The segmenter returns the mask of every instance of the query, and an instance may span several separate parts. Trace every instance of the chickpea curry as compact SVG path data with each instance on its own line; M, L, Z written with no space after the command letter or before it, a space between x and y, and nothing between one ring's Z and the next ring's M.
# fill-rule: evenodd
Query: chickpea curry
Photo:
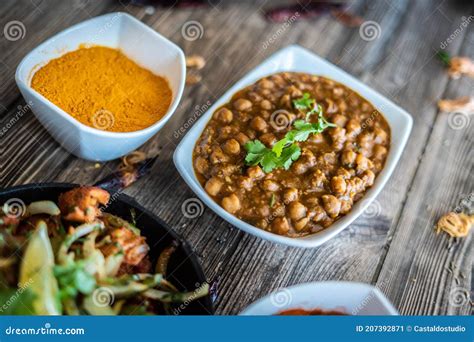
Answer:
M371 103L349 88L333 80L323 77L300 73L284 72L266 77L236 93L229 102L216 111L199 138L193 152L194 169L199 180L207 193L228 212L252 225L277 234L292 237L301 237L321 231L349 212L354 204L362 198L384 166L390 144L390 129L384 118Z

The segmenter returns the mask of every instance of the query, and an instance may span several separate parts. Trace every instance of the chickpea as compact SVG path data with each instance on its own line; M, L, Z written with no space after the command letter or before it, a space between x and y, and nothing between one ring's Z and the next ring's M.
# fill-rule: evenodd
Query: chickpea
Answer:
M288 94L293 98L298 98L302 96L303 95L302 91L293 85L288 88L287 93Z
M262 219L258 220L256 224L259 228L264 229L265 229L265 231L268 226L268 221L265 219Z
M280 185L276 182L268 179L263 181L263 189L267 191L274 192L278 191L280 189Z
M239 171L240 171L240 169L237 165L224 163L223 164L219 164L215 166L214 166L212 174L214 175L229 176Z
M352 200L341 200L341 207L340 214L345 214L349 212L352 207Z
M293 226L297 231L302 231L307 225L309 221L309 219L305 217L294 223Z
M307 172L309 167L308 163L302 160L299 160L293 164L292 169L295 173L299 175L303 174Z
M234 194L230 194L232 195L223 198L222 201L222 207L227 211L232 214L236 213L239 209L240 211L241 206L239 198Z
M331 179L331 188L333 192L334 193L338 195L342 195L346 192L347 186L345 181L343 177L341 176L336 176Z
M349 119L345 116L340 114L334 114L331 119L332 123L333 123L340 127L344 127L346 124L348 120Z
M327 214L332 218L334 218L338 216L340 212L341 207L341 203L339 199L332 195L323 195L322 198L323 202L323 206Z
M200 174L204 174L208 171L209 167L209 163L208 162L205 158L201 157L197 157L195 160L194 164L196 169Z
M364 182L358 177L353 177L352 179L348 180L347 181L347 186L349 190L351 198L352 197L353 197L357 194L362 192L365 188Z
M248 136L241 132L235 136L235 138L242 146L244 145L250 140Z
M344 128L338 127L334 127L336 128L330 129L328 133L330 136L334 147L338 150L342 149L343 145L346 140L346 131Z
M210 160L212 164L217 164L221 163L226 162L229 160L229 157L224 153L220 147L216 147L218 148L214 148L214 150L211 154L210 156Z
M223 149L226 153L231 154L239 154L240 152L240 146L239 142L235 139L230 139L226 141L223 147Z
M373 156L375 159L382 160L386 157L387 153L387 149L384 146L380 145L375 145L373 151Z
M362 173L361 178L364 183L365 187L369 187L373 185L375 177L375 175L371 170L367 170Z
M283 194L283 198L285 203L289 203L297 200L298 198L298 190L295 188L289 188L285 190Z
M239 187L244 189L248 191L250 191L253 187L253 179L252 179L249 177L241 177L239 181Z
M290 108L292 108L291 98L289 94L286 94L281 97L279 102L280 106Z
M275 144L277 140L274 134L270 133L265 133L259 137L259 140L266 145L266 146L271 147Z
M312 175L310 182L311 186L317 188L323 188L324 186L324 182L326 181L326 177L324 173L321 170L317 169Z
M340 111L341 112L346 112L348 107L346 102L342 100L338 102L338 107Z
M289 211L289 214L292 220L296 221L306 216L307 208L301 203L297 201L295 201L290 203L288 207Z
M341 167L337 169L336 174L338 176L342 177L342 179L347 180L345 179L350 179L353 175L353 173L351 173L352 169L350 171L342 167Z
M345 128L346 128L347 131L349 136L349 139L352 139L356 137L361 131L361 126L359 121L355 119L350 119L347 123Z
M232 111L227 108L223 107L224 108L220 108L215 114L216 118L223 123L230 123L233 119L233 115Z
M371 160L370 160L362 154L359 153L356 158L356 169L359 173L369 169L373 168L373 164Z
M267 79L263 79L259 81L259 86L264 89L272 89L274 87L274 83L271 81Z
M333 88L333 93L335 97L341 97L344 93L344 89L340 87L337 87Z
M322 207L318 205L319 206L314 207L313 210L313 216L312 220L317 223L318 222L322 221L327 215L325 211Z
M373 133L368 132L364 132L359 135L357 140L358 140L359 145L364 149L368 149L372 146L373 142Z
M266 121L261 117L259 116L257 116L253 118L250 124L251 127L257 131L262 132L263 132L267 129L268 125Z
M234 108L239 111L246 111L251 109L252 107L252 102L246 99L242 98L237 100L233 103Z
M388 135L386 131L378 127L374 129L374 133L375 139L374 137L374 142L378 144L386 144L388 140Z
M212 177L206 182L205 187L206 192L212 196L217 196L217 195L220 191L222 187L223 183L221 180L216 177Z
M290 227L288 221L285 217L278 217L274 219L271 225L272 227L272 231L277 234L281 235L285 235L290 229Z
M254 166L252 166L247 169L247 175L252 179L260 179L264 177L265 175L265 174L261 168L260 166L256 165Z
M351 167L354 163L356 159L357 155L354 151L350 150L346 150L342 152L341 159L342 164L346 166Z
M248 98L253 102L258 102L262 100L262 98L258 93L254 92L249 92L247 95Z
M264 100L260 102L260 107L265 110L270 110L272 109L272 105L270 101L266 100Z
M264 205L259 208L258 209L258 214L262 217L269 217L270 215L271 214L269 205Z
M219 138L224 139L226 139L236 134L236 127L231 126L227 125L228 126L221 127L219 130Z
M311 134L307 141L311 143L317 144L324 143L325 143L325 139L323 135L324 134L313 134L312 136Z

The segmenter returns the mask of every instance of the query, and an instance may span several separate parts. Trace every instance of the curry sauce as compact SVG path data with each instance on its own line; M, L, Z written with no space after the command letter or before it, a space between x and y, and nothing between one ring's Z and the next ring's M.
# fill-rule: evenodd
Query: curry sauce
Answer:
M382 114L369 102L351 89L333 80L324 77L300 73L285 72L265 77L236 93L231 100L216 111L199 138L194 149L193 158L195 173L208 194L227 211L252 225L277 234L292 237L300 237L321 231L349 212L354 204L362 198L384 166L390 144L390 129ZM295 101L306 98L314 100L327 121L333 124L321 133L308 135L305 140L296 142L297 153L284 163L284 167L275 167L268 172L260 165L248 165L248 143L258 141L262 148L271 149L294 128L296 122L306 120L313 125L323 119L314 115L308 118L308 114L295 107Z

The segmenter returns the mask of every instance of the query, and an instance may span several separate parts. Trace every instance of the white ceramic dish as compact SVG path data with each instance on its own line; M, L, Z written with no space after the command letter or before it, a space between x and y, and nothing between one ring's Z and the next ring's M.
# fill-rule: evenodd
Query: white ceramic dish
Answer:
M412 118L408 113L374 90L354 78L339 68L301 47L293 45L281 50L273 55L246 75L228 90L199 120L187 133L176 149L174 155L174 162L179 172L186 182L203 202L217 214L233 225L246 232L270 241L287 245L301 247L316 247L329 240L348 226L367 208L384 186L392 173L399 159L408 139L412 125ZM215 110L227 102L239 90L265 76L282 71L292 71L303 72L325 76L340 82L356 91L373 104L383 114L391 128L391 145L384 169L376 178L374 185L365 195L363 200L357 202L349 213L321 232L309 236L298 238L291 238L272 233L253 226L237 218L220 207L205 191L197 179L193 169L192 153L195 143Z
M33 113L55 139L65 148L72 153L82 158L90 160L103 161L114 159L124 155L142 145L162 128L174 112L181 98L184 87L186 70L184 54L179 47L152 29L133 17L125 13L115 12L85 21L65 30L44 42L28 54L21 62L16 71L16 82L27 103L30 103ZM143 130L124 133L109 132L93 128L82 124L30 87L31 80L35 71L46 64L52 59L57 58L66 53L77 49L82 44L100 45L120 49L130 58L140 65L158 75L166 77L173 92L173 98L167 113L159 121Z
M304 309L309 310L319 308L325 310L337 310L345 313L349 315L398 315L397 311L381 291L374 287L366 284L353 282L343 282L329 281L327 282L317 282L301 284L278 290L258 300L250 305L239 314L244 315L275 315L282 311L292 309Z

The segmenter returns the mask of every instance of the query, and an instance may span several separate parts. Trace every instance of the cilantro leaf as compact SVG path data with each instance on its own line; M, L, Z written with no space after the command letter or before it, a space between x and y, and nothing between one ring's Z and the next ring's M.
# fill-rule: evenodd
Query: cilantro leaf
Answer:
M272 151L277 155L275 156L280 157L283 150L285 146L288 142L288 140L286 137L280 140L276 143L274 145L272 149Z
M449 54L445 51L438 51L436 55L438 59L442 62L445 67L449 67L451 58Z
M311 98L310 94L308 93L304 93L302 98L296 99L292 101L295 108L301 110L307 110L312 109L315 103L315 100Z
M260 165L265 173L269 173L276 168L283 168L287 170L291 167L292 163L300 157L301 153L301 149L295 142L303 142L307 140L311 134L319 134L329 127L336 127L336 125L329 122L324 118L322 107L316 104L315 100L311 98L309 93L305 93L302 98L293 100L294 107L301 110L308 110L304 119L296 120L293 124L294 129L287 132L284 137L274 144L272 148L267 148L260 140L255 140L247 142L244 147L247 152L245 159L245 163L251 166L256 165ZM317 122L313 123L309 121L310 116L317 113L318 117Z
M299 158L301 154L301 150L299 146L295 144L293 144L286 148L284 149L281 156L281 166L286 170L288 170L294 161L295 161Z

